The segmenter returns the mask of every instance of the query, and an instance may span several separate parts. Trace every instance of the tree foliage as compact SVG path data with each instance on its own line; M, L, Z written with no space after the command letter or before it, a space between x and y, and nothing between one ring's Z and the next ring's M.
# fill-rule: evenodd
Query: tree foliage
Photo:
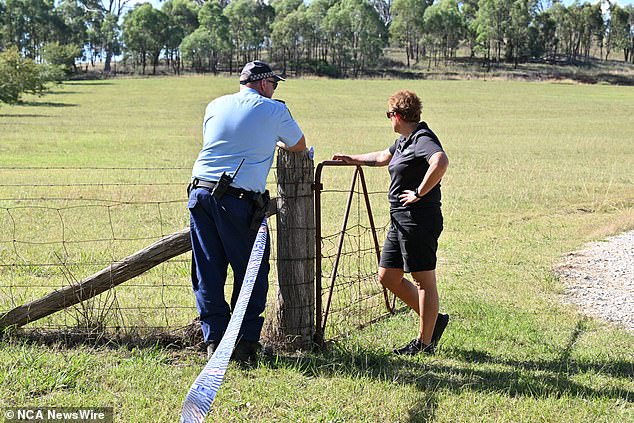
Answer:
M129 13L125 17L123 23L123 37L126 48L130 55L131 59L142 64L142 73L145 74L146 65L149 58L153 66L153 74L155 74L160 54L168 38L167 30L168 18L162 11L155 9L148 3L144 3L137 6Z
M601 4L575 1L567 6L557 0L310 0L165 0L158 10L148 3L128 7L133 0L0 0L0 52L13 47L25 58L64 66L67 72L75 71L75 61L81 57L96 66L96 61L104 61L103 71L108 74L112 58L122 54L128 64L144 73L150 64L154 74L160 62L178 74L188 68L198 71L238 70L246 61L263 58L274 62L288 72L299 74L306 72L336 76L357 76L381 65L385 46L403 49L407 67L429 58L428 66L453 59L458 48L467 48L471 58L480 57L489 65L505 61L517 64L530 60L573 63L589 60L595 56L602 60L612 59L615 51L628 62L634 63L634 7L611 3L607 10L602 10Z
M20 53L16 47L12 47L7 50L0 53L0 103L14 104L20 101L21 96L25 93L40 94L46 91L48 82L59 80L61 76L59 71L55 66L40 65L30 58L26 58Z

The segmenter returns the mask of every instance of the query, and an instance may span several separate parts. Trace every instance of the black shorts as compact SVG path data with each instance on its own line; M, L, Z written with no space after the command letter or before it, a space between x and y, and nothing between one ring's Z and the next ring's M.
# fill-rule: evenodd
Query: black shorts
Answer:
M380 266L386 268L396 268L403 269L406 273L435 270L437 261L436 255L438 244L438 239L443 229L443 216L439 209L419 209L402 211L390 210L391 223L381 254Z

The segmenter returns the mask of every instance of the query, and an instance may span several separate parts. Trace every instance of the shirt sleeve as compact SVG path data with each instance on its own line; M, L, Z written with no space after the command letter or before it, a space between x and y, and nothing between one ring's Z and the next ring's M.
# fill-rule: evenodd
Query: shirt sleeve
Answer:
M439 142L430 137L426 135L422 135L417 141L415 147L415 157L423 157L428 162L435 153L441 152L445 152Z
M389 153L393 156L396 150L398 142L398 138L389 148Z
M280 103L280 105L283 109L281 112L278 140L282 141L287 147L292 147L296 145L303 135L303 133L296 122L292 117L288 109L284 104Z

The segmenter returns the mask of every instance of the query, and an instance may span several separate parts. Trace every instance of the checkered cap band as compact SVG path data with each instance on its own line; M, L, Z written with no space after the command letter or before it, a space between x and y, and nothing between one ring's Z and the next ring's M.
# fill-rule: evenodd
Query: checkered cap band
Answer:
M252 81L259 81L257 80L265 79L270 77L274 77L278 78L274 72L265 72L267 73L254 74L250 74L248 77L247 81L251 82Z

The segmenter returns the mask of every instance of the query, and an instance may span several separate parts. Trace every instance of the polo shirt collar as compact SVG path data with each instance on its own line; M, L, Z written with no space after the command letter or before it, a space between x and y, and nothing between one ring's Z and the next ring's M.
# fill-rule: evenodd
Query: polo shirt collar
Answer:
M417 126L407 137L401 136L401 141L402 143L406 143L410 141L412 137L422 129L429 129L427 124L423 121L420 121Z
M262 96L258 91L250 87L245 87L239 92L244 95L249 94L254 94L260 96Z

